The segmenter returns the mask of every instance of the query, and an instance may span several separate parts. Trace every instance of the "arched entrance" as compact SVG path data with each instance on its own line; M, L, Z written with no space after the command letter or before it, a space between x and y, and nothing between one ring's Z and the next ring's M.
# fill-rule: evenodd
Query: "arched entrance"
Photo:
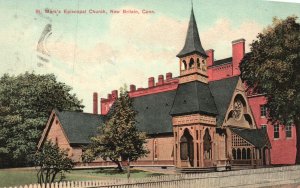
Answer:
M204 154L203 152L204 163L204 167L211 167L213 165L212 162L212 145L211 141L212 142L211 138L208 127L205 131L205 133L203 139L203 150Z
M190 166L192 167L194 163L194 155L193 142L193 138L189 132L188 129L185 129L184 133L180 139L180 158L182 162L182 165L187 164L185 165Z
M211 160L212 156L211 153L212 155L211 150L211 137L209 133L209 130L207 129L206 128L205 133L203 139L204 155L204 159L209 160Z

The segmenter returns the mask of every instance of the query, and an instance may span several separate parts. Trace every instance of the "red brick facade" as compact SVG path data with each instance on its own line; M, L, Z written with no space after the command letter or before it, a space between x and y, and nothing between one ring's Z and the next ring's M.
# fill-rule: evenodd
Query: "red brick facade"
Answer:
M255 120L257 124L258 128L265 128L261 126L265 126L267 130L270 141L272 146L271 153L271 163L274 164L295 164L296 156L296 131L295 126L291 126L291 135L287 135L286 132L286 127L282 125L279 126L278 133L279 137L278 138L274 138L274 126L270 123L268 121L266 117L262 115L261 110L261 108L267 101L265 97L261 95L254 95L248 97L249 102L254 115Z
M266 103L266 98L261 95L248 95L248 100L256 122L258 128L260 129L262 125L266 125L267 132L272 145L271 154L271 164L294 164L296 156L296 131L294 126L291 127L291 132L288 138L286 135L286 130L285 126L281 125L278 130L279 138L274 138L274 126L269 123L268 122L266 117L261 116L261 106ZM214 59L214 50L207 50L206 53L208 56L206 60L208 69L207 72L209 81L220 80L226 78L232 77L240 74L239 64L245 54L245 39L239 39L232 42L232 59L228 57L228 63L225 62L221 64L215 64ZM157 84L153 76L148 79L148 88L140 88L136 90L136 85L130 85L130 93L129 93L131 97L138 97L146 95L150 95L156 93L168 91L177 89L179 82L179 78L172 78L172 73L167 73L166 76L167 79L164 79L163 75L159 75ZM105 115L108 111L110 107L115 99L109 94L107 99L101 99L101 114ZM169 156L168 160L172 160L173 158ZM94 111L98 111L95 108ZM170 150L174 150L171 147ZM150 147L151 152L153 152Z

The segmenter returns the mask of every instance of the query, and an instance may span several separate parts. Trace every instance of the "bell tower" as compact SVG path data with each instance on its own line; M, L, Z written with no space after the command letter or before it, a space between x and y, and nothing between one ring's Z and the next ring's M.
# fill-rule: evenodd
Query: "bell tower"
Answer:
M193 8L192 8L186 37L184 46L177 56L180 60L180 74L178 87L176 93L170 113L172 117L172 121L174 136L174 149L175 147L174 163L177 168L194 168L213 167L215 160L216 160L215 147L213 140L216 134L216 127L218 111L212 94L209 87L208 81L207 64L206 62L207 56L203 48L201 43L195 18Z
M189 82L196 81L196 80L204 83L208 83L207 65L206 60L207 56L204 49L203 48L200 39L196 22L193 9L192 7L191 14L189 24L186 37L185 44L183 48L178 54L177 56L180 60L179 59L180 67L180 74L179 83L185 83Z

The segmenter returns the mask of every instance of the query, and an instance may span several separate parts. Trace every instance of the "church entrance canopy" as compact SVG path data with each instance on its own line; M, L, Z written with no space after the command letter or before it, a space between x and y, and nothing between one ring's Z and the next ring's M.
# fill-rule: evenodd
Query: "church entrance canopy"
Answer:
M231 139L232 141L232 151L231 156L233 165L253 165L251 166L260 165L266 165L270 164L270 151L271 145L266 132L265 130L255 129L246 129L230 128L232 135Z

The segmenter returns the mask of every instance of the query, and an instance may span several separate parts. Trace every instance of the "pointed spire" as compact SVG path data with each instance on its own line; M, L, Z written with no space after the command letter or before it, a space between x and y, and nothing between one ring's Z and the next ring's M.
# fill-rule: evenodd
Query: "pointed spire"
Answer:
M191 14L188 28L186 37L185 44L183 48L179 53L179 54L176 56L180 58L187 55L194 53L199 53L204 56L207 57L206 53L201 44L196 22L194 15L193 9L193 5L192 7Z

